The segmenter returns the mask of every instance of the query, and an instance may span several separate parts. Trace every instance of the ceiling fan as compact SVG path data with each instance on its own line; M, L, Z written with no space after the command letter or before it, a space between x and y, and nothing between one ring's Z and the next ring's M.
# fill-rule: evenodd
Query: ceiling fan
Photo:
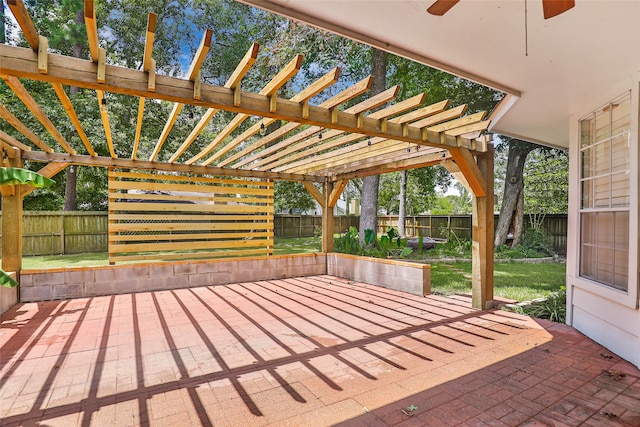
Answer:
M548 19L563 13L575 6L575 0L542 0L544 19ZM436 0L427 10L430 14L440 16L444 15L447 12L456 4L461 0Z

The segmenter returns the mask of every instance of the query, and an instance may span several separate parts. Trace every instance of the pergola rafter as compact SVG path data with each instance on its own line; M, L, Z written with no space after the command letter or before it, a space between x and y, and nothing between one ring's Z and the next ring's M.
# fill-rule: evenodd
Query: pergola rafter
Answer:
M312 105L311 99L339 80L339 69L335 68L289 99L279 98L279 91L302 67L302 55L297 55L257 93L242 91L242 79L256 61L259 45L253 43L224 86L210 85L201 81L201 69L211 46L212 32L207 29L184 79L157 74L152 54L158 15L149 13L141 71L108 64L106 51L99 44L94 1L85 1L85 18L91 59L74 58L48 52L48 40L38 34L22 0L8 0L9 5L29 44L30 49L0 44L0 76L66 152L58 153L0 104L0 116L26 138L27 142L0 136L3 146L19 150L21 159L48 163L44 170L45 174L53 174L72 164L222 176L248 177L269 180L295 180L303 182L323 208L323 227L329 231L333 223L332 210L349 179L436 164L446 160L453 160L476 197L474 209L480 216L479 223L493 221L492 206L493 185L489 178L492 150L490 139L480 135L490 126L484 112L466 115L466 104L450 108L447 99L424 107L425 93L392 104L400 89L395 86L349 106L343 105L370 89L372 80L370 76L317 105ZM19 78L51 83L89 155L79 154L64 138L20 82ZM64 89L66 85L96 91L110 157L97 156ZM113 141L106 96L107 92L139 98L135 138L131 141ZM139 160L139 144L143 130L145 98L173 103L173 108L148 160ZM205 112L186 139L165 161L159 161L168 136L184 105L203 107ZM219 110L236 114L199 152L184 160L179 161L202 133ZM485 308L491 299L489 270L479 269L473 274L481 276L481 301L475 305ZM333 251L332 233L323 233L323 251ZM268 126L279 120L280 126L267 135L261 135ZM485 248L477 262L486 263L490 250ZM490 229L478 227L485 243ZM116 153L130 151L132 158L118 158ZM247 119L258 118L245 129L240 128ZM322 191L315 187L313 182L322 184Z

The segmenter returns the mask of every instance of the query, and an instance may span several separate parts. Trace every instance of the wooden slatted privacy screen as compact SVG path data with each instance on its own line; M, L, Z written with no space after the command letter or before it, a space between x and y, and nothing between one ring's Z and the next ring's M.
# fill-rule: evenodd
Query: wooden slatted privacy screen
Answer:
M116 169L109 172L109 263L133 260L165 260L263 255L272 255L274 234L273 211L273 182L253 179L225 179L193 174L189 176L165 173Z

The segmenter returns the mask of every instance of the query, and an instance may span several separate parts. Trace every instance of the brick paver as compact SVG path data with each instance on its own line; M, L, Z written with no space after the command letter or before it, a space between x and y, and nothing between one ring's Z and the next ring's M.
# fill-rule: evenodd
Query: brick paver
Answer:
M36 425L59 426L266 426L551 426L640 426L640 371L569 327L501 311L477 312L465 300L431 296L423 298L329 276L312 277L16 305L0 318L0 422L1 426Z

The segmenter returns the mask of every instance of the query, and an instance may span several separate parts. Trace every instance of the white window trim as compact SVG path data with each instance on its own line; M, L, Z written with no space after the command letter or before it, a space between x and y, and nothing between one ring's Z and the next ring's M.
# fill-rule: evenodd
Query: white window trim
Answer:
M573 190L569 191L569 223L568 231L569 255L567 267L567 285L577 287L633 309L639 309L639 259L640 252L639 217L640 201L639 195L640 187L638 170L640 166L639 137L640 115L640 83L636 82L631 89L630 172L629 241L629 255L628 288L626 292L580 276L581 247L580 242L581 209L580 174L580 134L579 121L591 113L597 106L586 110L572 118L570 137L570 186ZM618 95L610 99L616 99Z

